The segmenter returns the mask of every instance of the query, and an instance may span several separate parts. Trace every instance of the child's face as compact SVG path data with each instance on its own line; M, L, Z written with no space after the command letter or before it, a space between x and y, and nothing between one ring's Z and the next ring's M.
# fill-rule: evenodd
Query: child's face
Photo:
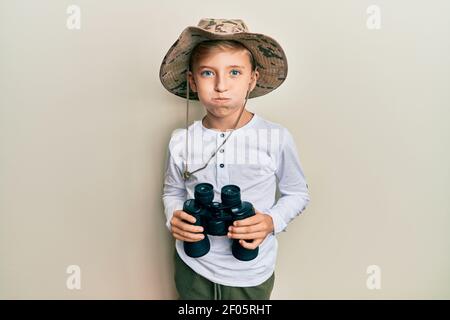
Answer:
M189 74L190 86L194 92L197 92L201 103L205 106L207 112L212 114L216 117L223 118L240 110L244 103L246 95L248 90L252 91L256 85L256 82L259 75L258 71L251 72L251 63L247 52L243 51L229 50L223 51L215 51L208 55L194 62L193 69ZM226 100L220 100L217 98L226 98Z

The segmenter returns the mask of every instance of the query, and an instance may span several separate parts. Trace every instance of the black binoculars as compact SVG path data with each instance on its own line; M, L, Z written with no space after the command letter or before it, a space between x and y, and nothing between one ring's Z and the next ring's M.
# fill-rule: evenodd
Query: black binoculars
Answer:
M196 258L203 256L209 252L210 248L210 241L206 234L217 236L226 236L230 225L235 221L244 219L255 215L255 211L252 204L241 200L240 188L235 185L227 185L221 188L221 203L217 202L213 202L214 196L213 186L208 183L200 183L195 186L194 199L189 199L184 202L183 211L195 217L196 221L193 225L202 226L205 237L201 240L196 242L184 242L184 249L187 255L191 257ZM249 261L257 257L259 248L252 249L248 249L241 246L238 239L233 239L232 246L232 253L235 258L242 261Z

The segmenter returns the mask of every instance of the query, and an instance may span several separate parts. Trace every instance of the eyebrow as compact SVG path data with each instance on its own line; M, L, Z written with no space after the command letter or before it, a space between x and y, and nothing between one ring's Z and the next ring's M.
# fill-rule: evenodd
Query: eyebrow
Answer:
M240 68L245 69L245 66L235 65L230 65L226 67L228 68L232 68L232 67L236 68ZM214 69L214 67L203 65L198 67L199 69L203 68L207 68Z

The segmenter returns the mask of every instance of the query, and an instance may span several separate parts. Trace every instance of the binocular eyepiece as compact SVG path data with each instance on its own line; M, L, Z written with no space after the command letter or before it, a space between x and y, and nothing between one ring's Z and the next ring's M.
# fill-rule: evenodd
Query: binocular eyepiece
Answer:
M200 257L208 253L210 249L210 242L207 235L222 236L226 236L230 225L235 221L244 219L256 215L252 204L241 200L240 188L235 185L227 185L221 188L221 202L214 202L214 193L213 186L208 183L200 183L195 186L194 195L194 199L189 199L184 202L183 211L195 217L196 221L193 225L202 226L205 237L201 240L196 242L184 242L184 249L187 255L194 258ZM249 261L255 258L258 254L259 248L252 249L248 249L241 246L238 239L233 239L231 248L233 256L239 260L244 261Z

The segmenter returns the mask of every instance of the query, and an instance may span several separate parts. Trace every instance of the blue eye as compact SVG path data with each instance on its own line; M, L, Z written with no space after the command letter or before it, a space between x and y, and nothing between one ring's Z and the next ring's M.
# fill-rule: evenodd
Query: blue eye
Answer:
M209 70L205 70L200 73L203 77L204 76L208 77L213 75L213 72ZM236 76L242 73L241 72L241 71L234 69L230 71L232 76Z
M204 70L206 71L201 72L201 75L204 75L205 72L207 72L211 73L212 72L208 70Z

